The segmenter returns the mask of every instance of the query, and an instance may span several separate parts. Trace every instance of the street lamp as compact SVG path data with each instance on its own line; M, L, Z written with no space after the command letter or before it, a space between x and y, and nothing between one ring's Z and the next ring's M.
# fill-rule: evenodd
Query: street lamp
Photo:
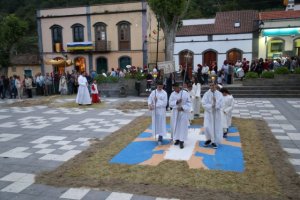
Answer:
M159 43L159 35L160 23L159 19L160 20L159 16L158 15L156 16L157 20L157 39L156 43L157 41L156 55L156 68L157 66L158 61L158 57Z
M185 65L186 65L185 68L184 76L183 83L184 84L186 79L186 75L188 70L188 61L192 56L190 53L190 51L187 51L187 52L184 56L186 62Z

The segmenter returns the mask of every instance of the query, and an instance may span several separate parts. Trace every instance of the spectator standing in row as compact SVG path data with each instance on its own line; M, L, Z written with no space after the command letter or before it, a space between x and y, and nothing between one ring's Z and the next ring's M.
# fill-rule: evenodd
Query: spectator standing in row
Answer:
M30 78L27 76L25 76L25 82L24 80L27 96L28 94L28 98L32 98L32 81L33 83L32 78Z
M45 80L45 94L46 96L54 94L53 93L53 82L52 77L48 74L50 73L46 73Z
M66 95L67 93L67 82L66 77L64 72L60 78L59 87L59 91L61 95Z
M3 81L4 77L3 79L4 76L0 76L0 95L1 99L4 99L3 94L4 89L4 85Z
M202 66L202 71L201 72L204 79L204 84L208 84L208 80L209 74L208 75L209 70L209 66L208 68L207 64L204 64L203 68Z
M20 76L16 76L15 81L15 86L17 91L17 95L18 99L22 99L23 93L23 86L22 82L20 78Z

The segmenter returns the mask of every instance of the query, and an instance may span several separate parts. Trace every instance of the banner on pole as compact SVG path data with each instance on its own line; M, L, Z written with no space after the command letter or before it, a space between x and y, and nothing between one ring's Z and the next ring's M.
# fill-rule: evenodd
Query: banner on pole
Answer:
M163 62L159 62L158 61L157 66L159 70L163 69L164 70L164 74L167 74L175 72L175 62L173 61L167 61Z

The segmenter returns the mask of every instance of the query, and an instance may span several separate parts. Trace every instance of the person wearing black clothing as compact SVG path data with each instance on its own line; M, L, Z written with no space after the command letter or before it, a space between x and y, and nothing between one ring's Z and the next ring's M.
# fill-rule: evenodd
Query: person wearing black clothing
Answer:
M0 97L3 99L4 98L3 95L4 86L3 79L4 76L1 76L0 79Z
M2 95L4 95L2 97L3 99L6 98L6 94L9 89L10 81L8 77L3 76L3 91Z
M171 72L168 78L166 78L166 84L165 84L166 86L165 91L166 89L168 100L166 109L170 108L169 107L169 99L171 94L173 90L172 89L173 84L175 81L173 80L175 80L173 72L172 74Z
M198 66L197 73L197 77L198 81L200 84L204 84L204 80L202 72L202 65L200 64L196 65Z

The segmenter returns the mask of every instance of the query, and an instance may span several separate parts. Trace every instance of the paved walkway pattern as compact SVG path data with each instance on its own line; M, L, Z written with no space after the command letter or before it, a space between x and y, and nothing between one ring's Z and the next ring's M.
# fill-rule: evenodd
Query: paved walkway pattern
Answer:
M91 108L75 108L69 109L57 108L55 109L44 106L22 107L3 107L2 105L13 102L13 100L7 100L5 101L0 101L0 199L5 200L20 199L24 200L28 199L32 200L45 199L43 200L62 199L91 200L95 199L112 200L164 200L164 198L144 196L124 193L103 191L87 188L59 188L34 183L35 174L47 170L52 170L77 155L88 147L90 138L97 138L102 139L113 132L117 130L137 117L149 112L146 110L140 110L129 113L123 113L115 109L106 109L101 111ZM245 118L262 118L266 120L273 133L280 143L282 147L289 155L290 162L294 165L296 172L300 174L300 99L237 99L234 111L234 116ZM109 99L103 99L112 104L122 101L145 101L144 98ZM60 101L71 101L70 99Z

